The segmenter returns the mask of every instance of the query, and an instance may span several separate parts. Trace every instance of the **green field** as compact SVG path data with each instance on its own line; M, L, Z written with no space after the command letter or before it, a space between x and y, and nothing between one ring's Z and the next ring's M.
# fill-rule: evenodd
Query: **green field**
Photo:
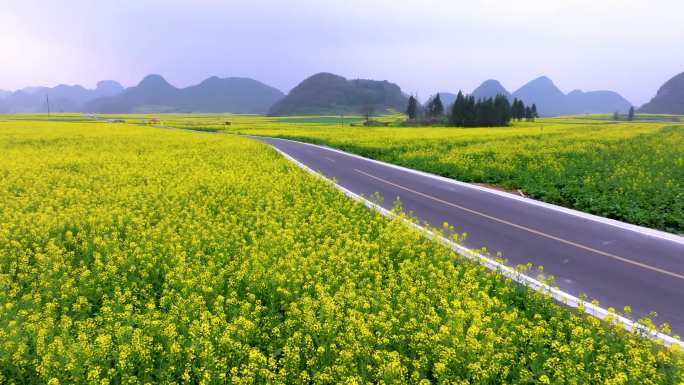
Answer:
M428 240L398 220L389 221L289 163L267 145L242 137L142 126L143 116L120 117L129 123L118 124L63 114L50 121L25 116L0 119L0 384L116 384L411 383L478 384L525 383L680 384L684 379L684 356L678 348L666 349L654 342L559 305L540 294L532 293ZM233 121L231 128L271 134L289 130L268 118L217 116L164 116L160 125L218 130L227 118ZM651 135L680 136L680 132L637 127L631 138ZM428 150L448 134L440 129L427 129ZM384 131L371 131L361 138L377 140ZM517 130L538 130L532 125L512 129L513 138ZM506 134L501 130L490 130L492 139ZM325 128L312 125L310 132L324 133ZM310 129L296 126L298 136ZM377 148L392 148L389 142Z

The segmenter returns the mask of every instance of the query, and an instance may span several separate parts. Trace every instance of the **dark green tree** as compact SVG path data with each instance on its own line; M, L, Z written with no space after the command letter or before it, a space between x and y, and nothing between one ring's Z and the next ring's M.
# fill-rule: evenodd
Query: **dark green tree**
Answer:
M473 127L477 126L477 107L475 99L473 96L467 96L465 104L465 110L464 127Z
M494 99L495 121L495 126L505 126L509 124L511 119L511 106L509 102L507 97L499 94Z
M613 114L613 120L618 121L619 119L619 112L617 111L616 110Z
M539 115L537 109L536 104L532 104L532 107L531 107L533 118L539 118Z
M475 103L474 107L475 111L475 118L473 122L471 122L471 126L485 126L485 120L486 110L485 112L486 106L485 107L482 99L478 99Z
M517 120L519 121L523 119L524 117L525 108L524 103L520 100L516 98L515 97L512 107L512 117Z
M512 116L512 107L506 96L498 95L496 97L476 100L473 96L464 96L460 90L450 112L449 121L451 125L461 127L488 127L505 126L509 124Z
M455 101L452 107L450 118L450 123L452 126L465 127L466 107L466 99L461 91L459 90Z
M429 117L434 118L438 118L442 116L444 112L444 107L440 96L438 92L435 97L430 100L427 107L427 113Z
M495 120L495 113L494 102L492 98L478 100L477 105L477 119L476 126L489 127L494 126Z
M511 104L511 118L515 120L517 117L518 99L516 98L514 98Z
M408 102L406 113L407 114L409 119L413 120L416 119L418 110L418 104L417 100L414 96L410 96Z
M531 121L533 120L533 116L531 108L528 106L527 105L524 109L524 116L526 121Z
M633 106L631 106L628 113L628 119L629 121L633 121L635 116L635 110Z

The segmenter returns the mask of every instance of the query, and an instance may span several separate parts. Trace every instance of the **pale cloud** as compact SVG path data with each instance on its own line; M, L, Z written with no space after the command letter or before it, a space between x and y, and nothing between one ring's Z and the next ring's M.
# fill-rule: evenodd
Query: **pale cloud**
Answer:
M107 2L86 0L5 0L0 15L0 45L4 59L0 63L0 88L17 88L27 85L67 83L81 83L91 86L100 79L117 79L130 86L148 73L160 73L179 86L188 85L214 74L222 76L251 76L287 91L307 75L324 70L350 77L367 77L395 81L406 91L424 95L437 91L470 90L487 78L498 78L511 91L538 75L548 75L563 89L611 89L621 93L637 105L647 100L666 79L684 70L683 28L684 3L679 0L567 0L470 1L434 0L364 0L286 1L152 0Z

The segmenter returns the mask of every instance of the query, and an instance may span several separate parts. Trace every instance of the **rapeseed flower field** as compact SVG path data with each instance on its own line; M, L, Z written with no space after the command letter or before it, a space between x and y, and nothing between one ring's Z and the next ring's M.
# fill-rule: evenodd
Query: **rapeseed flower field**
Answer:
M514 123L511 127L493 128L409 127L356 127L328 124L287 124L287 119L232 126L234 130L250 134L282 137L327 145L364 156L467 182L481 183L523 192L530 197L605 217L680 234L684 234L684 124L673 122L643 121L619 122L574 118L558 118Z
M265 144L234 136L65 118L60 121L38 121L27 118L0 120L0 384L260 384L264 383L571 384L680 384L684 379L684 357L677 347L665 348L652 341L558 305L541 294L532 293L430 241L401 222L387 220L289 163ZM427 131L429 147L397 150L410 131L397 135L397 141L378 144L379 158L396 151L397 159L418 160L447 133ZM604 142L630 140L655 131L636 126L633 134L616 133ZM196 128L219 128L223 118L207 117L207 123L196 117ZM358 132L360 143L379 141L382 131ZM302 130L288 134L320 140ZM187 118L168 116L169 126ZM244 118L244 128L261 118ZM539 159L553 159L550 151Z

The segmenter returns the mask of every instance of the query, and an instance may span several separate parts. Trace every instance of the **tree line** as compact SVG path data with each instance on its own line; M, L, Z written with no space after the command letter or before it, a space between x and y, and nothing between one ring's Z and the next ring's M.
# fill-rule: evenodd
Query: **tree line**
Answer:
M532 121L539 116L536 105L526 106L523 101L516 98L511 103L506 96L501 95L491 98L477 99L473 96L466 96L460 90L455 101L445 116L445 110L439 94L430 100L422 112L420 105L415 97L410 96L406 112L410 120L415 121L422 119L426 123L445 123L451 126L462 127L489 127L506 126L510 124L511 120L523 120Z

